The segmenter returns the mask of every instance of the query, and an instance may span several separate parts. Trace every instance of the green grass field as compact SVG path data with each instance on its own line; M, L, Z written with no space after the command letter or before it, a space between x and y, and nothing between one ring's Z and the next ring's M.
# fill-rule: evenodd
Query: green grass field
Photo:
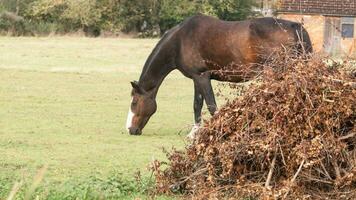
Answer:
M125 122L130 100L131 87L128 81L137 80L145 60L158 40L154 39L98 39L65 37L43 38L14 38L0 37L0 199L6 198L15 182L24 180L26 184L21 187L18 197L22 197L38 170L44 165L49 166L36 194L41 199L64 199L64 194L72 194L66 198L92 199L91 192L96 190L105 197L109 197L122 187L117 179L132 180L135 172L139 169L145 178L149 177L148 164L154 159L164 159L162 147L168 148L175 147L183 149L186 135L193 121L193 90L192 81L184 77L178 72L172 72L164 82L157 96L158 110L144 130L143 135L138 137L128 135L125 129ZM139 194L135 188L131 195L123 191L119 194L130 199ZM129 184L128 188L137 187Z

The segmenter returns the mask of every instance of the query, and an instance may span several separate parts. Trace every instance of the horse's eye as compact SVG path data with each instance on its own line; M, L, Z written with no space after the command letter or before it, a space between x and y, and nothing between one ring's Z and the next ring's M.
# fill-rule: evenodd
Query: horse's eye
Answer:
M133 101L132 104L132 106L136 106L137 105L137 101Z

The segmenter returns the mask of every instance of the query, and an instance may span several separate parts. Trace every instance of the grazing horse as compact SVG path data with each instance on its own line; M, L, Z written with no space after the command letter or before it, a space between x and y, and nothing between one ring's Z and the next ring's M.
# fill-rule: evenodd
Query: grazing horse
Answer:
M285 20L272 18L261 18L243 21L230 22L199 14L189 18L180 24L166 32L151 53L144 66L138 82L135 81L131 83L133 89L131 94L132 100L127 119L126 127L131 135L141 135L143 129L152 115L156 112L157 106L155 99L159 88L165 77L172 71L176 69L180 71L183 75L193 80L194 84L194 113L195 125L192 131L201 123L201 112L204 99L211 116L215 113L217 109L216 103L211 83L211 79L220 81L239 82L246 81L253 78L240 77L238 76L233 79L229 79L212 72L220 70L227 66L233 64L237 71L242 70L237 68L245 64L261 63L276 49L286 46L295 45L299 51L312 52L311 42L308 34L301 24Z

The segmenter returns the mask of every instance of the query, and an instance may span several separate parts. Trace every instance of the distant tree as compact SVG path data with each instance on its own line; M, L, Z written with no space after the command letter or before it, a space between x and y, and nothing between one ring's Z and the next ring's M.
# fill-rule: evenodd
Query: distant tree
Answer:
M77 1L69 0L36 0L29 8L28 13L28 17L38 21L42 21L52 23L61 24L65 32L67 30L69 31L77 29L81 29L89 33L89 35L100 35L101 13L102 10L97 6L97 0L75 0Z
M75 24L78 24L88 37L89 36L99 36L101 32L101 17L102 11L97 5L97 1L95 0L77 0L75 1L67 1L66 4L67 7L62 14L61 17L64 20L70 21Z
M159 14L159 19L158 21L161 32L164 32L169 29L183 21L186 18L195 14L203 12L202 11L203 5L203 1L191 0L161 0L161 6Z
M101 20L101 10L97 8L97 1L95 0L74 0L76 1L71 0L67 1L65 1L66 8L61 15L62 20L63 19L68 19L74 22L78 23L83 26L87 25L85 26L96 24L100 22Z
M250 0L208 0L208 3L212 6L214 14L221 19L226 20L232 21L237 20L242 20L247 18L253 14L254 14L252 11L252 7L257 5L256 1Z
M144 0L146 1L138 0L120 0L119 7L120 5L119 13L121 22L122 22L124 31L130 31L141 32L146 31L153 28L157 25L158 15L161 5L160 6L161 0Z
M0 3L0 12L1 10L14 13L21 16L25 13L28 7L28 5L37 0L1 0Z
M101 19L100 24L101 28L105 30L113 33L121 31L123 27L122 20L120 16L120 6L121 4L119 0L98 0L97 3L97 7L100 11L101 15Z
M28 29L24 16L26 12L28 4L32 3L35 0L1 0L0 3L0 32L4 32L9 33L15 36L30 34L32 34L30 30Z
M189 16L199 13L203 13L209 15L215 16L221 19L226 20L234 21L235 20L241 20L245 19L254 14L252 9L256 4L254 0L161 0L161 8L159 14L159 24L162 31L163 32L179 23Z
M58 22L61 20L61 16L63 13L68 7L66 3L66 0L36 0L38 1L34 1L28 6L27 13L27 17L31 19L44 21L51 22Z

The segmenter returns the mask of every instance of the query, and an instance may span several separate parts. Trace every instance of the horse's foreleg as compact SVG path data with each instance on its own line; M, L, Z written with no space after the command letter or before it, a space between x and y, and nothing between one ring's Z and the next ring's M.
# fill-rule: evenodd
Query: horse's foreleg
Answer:
M205 72L200 75L195 82L197 82L201 92L202 93L206 103L209 111L211 115L214 115L217 110L217 106L216 102L215 97L211 83L210 74L209 72Z
M189 138L194 139L196 131L198 130L201 122L201 113L203 105L203 98L199 85L197 81L194 81L194 101L193 105L194 111L194 121L195 123L193 127L188 136Z
M190 133L187 137L194 139L196 131L198 130L201 120L201 112L203 104L203 100L204 98L208 108L208 109L211 115L214 115L217 110L217 107L216 102L211 83L210 74L211 73L207 72L201 74L193 79L194 81L194 92L195 90L194 99L194 108L195 120L195 124Z
M203 97L197 82L195 80L194 83L194 101L193 105L194 111L194 116L195 124L197 125L201 123L201 115L203 104Z

